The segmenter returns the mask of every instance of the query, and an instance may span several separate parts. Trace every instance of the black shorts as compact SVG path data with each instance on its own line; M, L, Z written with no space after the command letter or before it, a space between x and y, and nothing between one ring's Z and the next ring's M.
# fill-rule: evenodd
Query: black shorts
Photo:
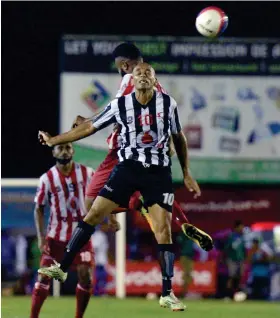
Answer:
M145 206L149 207L155 204L157 204L171 213L174 199L172 183L171 167L161 167L153 165L146 167L140 162L132 160L125 160L116 165L103 189L99 192L99 196L109 199L123 207L128 207L130 198L135 191L140 191L143 196L145 202Z

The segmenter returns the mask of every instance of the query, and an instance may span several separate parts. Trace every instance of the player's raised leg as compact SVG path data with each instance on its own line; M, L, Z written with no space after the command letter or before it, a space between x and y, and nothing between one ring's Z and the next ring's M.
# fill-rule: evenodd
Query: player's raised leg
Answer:
M210 235L190 223L177 201L174 201L173 206L172 221L173 225L174 223L178 225L185 235L192 240L199 246L206 251L210 251L213 247L213 241Z
M152 221L147 208L146 208L144 203L144 199L142 195L139 191L136 191L132 196L129 203L129 209L130 211L134 211L141 214L146 220L148 223L152 231L154 232Z
M203 249L207 251L211 250L213 247L213 241L210 235L209 235L189 222L189 221L184 212L180 206L177 201L174 201L173 207L172 220L171 226L172 228L177 225L183 232L186 236L192 240L199 246ZM152 231L154 231L153 223L148 211L144 204L144 199L140 192L138 191L133 194L129 204L130 210L139 210L142 215L148 223Z
M83 220L78 225L74 231L72 236L68 244L61 264L55 262L55 264L50 267L46 268L40 268L38 272L47 276L54 278L63 282L67 279L67 272L74 260L76 255L89 240L95 229L95 226L103 222L104 218L109 216L114 209L118 207L118 204L104 197L98 196L95 200L90 210Z

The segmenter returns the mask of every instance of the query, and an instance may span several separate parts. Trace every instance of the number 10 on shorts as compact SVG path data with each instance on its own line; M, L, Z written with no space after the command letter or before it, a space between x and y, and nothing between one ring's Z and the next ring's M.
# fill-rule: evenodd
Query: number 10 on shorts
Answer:
M164 198L163 202L164 204L168 204L168 205L172 206L174 201L174 194L172 193L163 193Z

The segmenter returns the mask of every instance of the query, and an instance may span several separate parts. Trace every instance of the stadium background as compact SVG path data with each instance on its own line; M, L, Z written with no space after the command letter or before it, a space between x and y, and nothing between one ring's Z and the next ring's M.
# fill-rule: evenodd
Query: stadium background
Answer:
M87 114L90 110L88 97L81 94L90 87L98 91L92 80L100 80L106 91L106 99L115 92L118 75L106 75L115 71L104 69L104 74L87 74L79 80L80 90L63 105L63 100L72 92L71 88L76 86L75 79L69 79L68 84L60 78L67 77L67 67L78 69L90 63L90 56L79 56L74 40L92 41L82 35L132 35L151 36L137 40L147 52L145 58L158 62L161 58L151 54L153 48L148 43L164 43L157 50L164 47L168 40L160 40L154 36L198 37L193 21L199 11L210 4L220 6L229 16L229 26L224 40L232 37L261 38L244 42L250 53L244 60L238 58L214 59L210 62L223 62L237 65L241 63L257 63L260 67L256 78L244 73L238 75L231 69L228 74L214 74L210 79L208 71L204 75L204 83L200 83L201 75L193 74L186 77L170 74L175 65L167 65L168 71L157 76L167 90L174 89L185 109L205 108L207 103L209 111L195 118L194 133L205 128L216 152L215 165L206 161L203 171L200 165L195 170L203 192L200 204L194 203L181 187L180 181L175 169L177 196L192 222L214 233L231 228L235 219L242 219L246 226L253 226L253 230L264 229L262 237L276 253L280 243L276 236L275 223L280 222L279 209L280 170L278 161L280 148L275 136L262 143L261 147L245 153L246 164L260 160L256 170L249 165L249 175L243 160L237 163L236 167L243 167L246 174L238 173L234 169L229 178L224 171L219 177L210 175L209 171L221 166L216 164L237 157L242 144L243 150L249 149L243 146L249 135L241 130L237 139L234 133L214 134L217 130L207 124L214 115L221 115L222 111L213 108L216 104L213 98L216 83L217 95L222 95L221 80L232 91L237 79L241 81L242 90L236 99L227 92L230 105L239 111L232 116L238 121L246 119L246 124L257 127L258 107L254 109L256 93L265 103L261 108L264 114L259 116L267 121L279 122L280 50L274 47L280 42L277 24L279 3L254 3L253 8L251 3L202 3L126 3L69 3L14 3L2 2L2 9L2 152L2 178L37 178L54 163L49 150L37 143L37 132L39 128L52 133L59 133L59 127L66 129L76 114ZM15 236L23 233L29 246L34 236L32 202L35 189L20 186L16 188L2 188L2 230L8 229L8 234ZM155 267L152 263L140 263L145 257L148 262L154 259L154 246L147 250L147 244L152 239L143 220L137 216L128 215L127 257L133 260L131 272L148 267L147 271ZM195 144L192 150L197 163L211 157L211 149L206 150L200 145ZM231 153L214 147L224 135L234 137L231 144ZM212 284L216 273L211 268L214 257L208 262L197 263L197 272L210 271ZM100 161L106 148L103 137L98 138L94 157ZM200 275L194 291L199 292L209 278ZM271 277L275 280L280 279L276 260L272 265ZM262 48L252 49L255 44L268 45L268 58L263 58ZM79 156L78 160L89 160L86 147ZM110 235L111 255L114 259L114 237ZM276 280L274 295L275 300L279 297L279 287ZM70 37L62 39L65 34L80 34L80 37ZM192 61L193 57L179 57L180 61ZM177 38L176 42L194 41L198 40ZM244 114L243 104L253 111ZM179 92L171 83L180 82ZM185 87L190 97L181 96ZM190 124L186 119L186 131L190 132ZM210 61L199 56L198 62ZM269 151L269 158L259 158ZM149 291L145 287L140 293L145 294ZM80 64L79 57L88 61ZM196 84L197 92L193 88L192 79ZM67 55L65 41L68 41L68 54ZM163 55L162 59L169 60L169 56ZM29 276L23 273L23 281ZM262 54L257 60L255 54ZM29 292L24 287L21 292ZM250 86L245 85L249 78ZM109 61L109 55L103 61ZM176 279L180 283L180 274ZM139 292L141 288L133 286ZM23 287L30 284L23 282ZM211 84L213 91L208 90ZM215 127L225 129L229 127Z

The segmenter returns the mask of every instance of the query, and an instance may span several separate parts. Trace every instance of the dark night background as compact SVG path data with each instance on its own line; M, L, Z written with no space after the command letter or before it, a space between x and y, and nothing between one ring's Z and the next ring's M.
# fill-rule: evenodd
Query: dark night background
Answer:
M59 88L58 47L60 36L66 33L79 34L120 34L197 36L194 22L198 12L207 6L214 5L221 7L229 17L229 26L225 35L231 37L280 37L279 17L280 9L280 2L264 2L112 2L2 2L2 156L2 177L38 177L53 164L49 148L41 147L37 141L38 128L54 134L58 132L59 108Z

